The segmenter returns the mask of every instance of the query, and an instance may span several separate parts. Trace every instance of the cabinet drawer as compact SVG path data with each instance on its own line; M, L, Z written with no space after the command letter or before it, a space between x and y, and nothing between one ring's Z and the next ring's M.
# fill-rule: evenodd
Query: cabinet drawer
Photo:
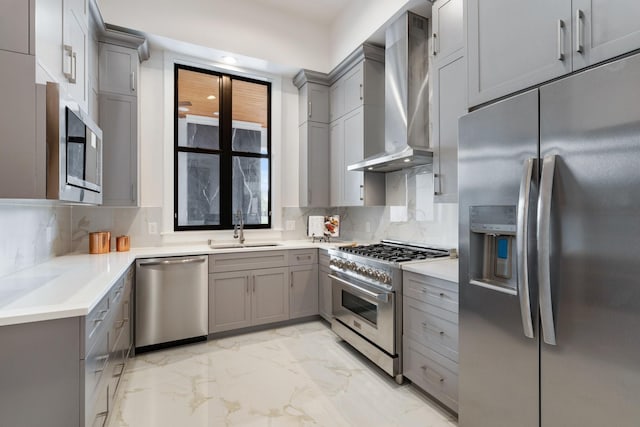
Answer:
M319 249L319 266L323 266L329 268L330 257L327 251L323 249Z
M456 283L410 272L405 272L403 280L403 291L404 295L436 306L456 313L458 312L458 286Z
M236 253L215 254L209 256L209 273L235 271L241 271L261 268L288 267L288 250L274 250L272 251L263 251Z
M81 346L81 358L84 358L87 352L93 347L94 347L98 338L106 329L106 323L108 323L109 311L110 306L109 301L109 292L92 311L87 316L86 315L84 329L85 327L84 346Z
M85 396L89 397L94 395L94 391L100 382L104 374L108 367L110 355L108 346L109 344L109 331L104 330L96 339L95 345L87 351L84 367Z
M403 332L404 336L416 341L454 361L458 362L458 329L457 314L439 309L433 306L411 298L403 297Z
M289 266L301 265L316 264L318 261L318 249L300 249L298 250L293 250L289 251Z
M96 394L88 398L85 407L85 422L83 425L90 427L105 427L109 412L108 413L109 405L109 386L106 382Z
M435 397L452 410L458 412L458 387L457 364L441 356L410 339L405 339L403 346L404 347L403 362L404 370L403 375L408 378L416 385Z

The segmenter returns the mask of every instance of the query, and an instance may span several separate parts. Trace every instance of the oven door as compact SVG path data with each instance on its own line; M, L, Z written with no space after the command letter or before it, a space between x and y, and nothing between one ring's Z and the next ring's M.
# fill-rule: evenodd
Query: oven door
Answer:
M332 272L329 276L332 282L332 296L333 316L342 323L380 348L391 355L398 354L395 345L395 293L369 285L359 280Z

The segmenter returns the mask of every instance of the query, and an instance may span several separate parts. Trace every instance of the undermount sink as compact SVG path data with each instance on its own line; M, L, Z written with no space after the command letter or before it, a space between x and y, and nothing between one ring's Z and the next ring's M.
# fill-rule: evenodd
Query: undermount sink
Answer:
M212 249L235 249L248 248L271 247L280 246L280 243L272 242L266 242L246 243L240 244L242 243L214 243L209 240L209 247Z

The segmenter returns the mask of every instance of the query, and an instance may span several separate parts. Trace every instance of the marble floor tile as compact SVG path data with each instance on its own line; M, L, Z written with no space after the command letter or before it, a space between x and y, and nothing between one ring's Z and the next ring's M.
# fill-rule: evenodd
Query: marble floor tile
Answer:
M125 372L109 427L194 427L227 426L315 426L348 427L352 426L455 427L456 421L411 385L400 386L334 335L324 323L318 321L210 341L141 355L131 359Z

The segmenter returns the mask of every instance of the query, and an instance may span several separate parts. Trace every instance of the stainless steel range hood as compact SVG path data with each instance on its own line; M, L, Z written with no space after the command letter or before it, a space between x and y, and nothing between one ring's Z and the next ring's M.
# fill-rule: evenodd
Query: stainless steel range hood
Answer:
M390 172L410 167L433 163L433 153L429 148L428 113L428 19L409 12L390 25L385 34L386 47L385 52L385 152L367 158L359 162L348 166L348 171Z

